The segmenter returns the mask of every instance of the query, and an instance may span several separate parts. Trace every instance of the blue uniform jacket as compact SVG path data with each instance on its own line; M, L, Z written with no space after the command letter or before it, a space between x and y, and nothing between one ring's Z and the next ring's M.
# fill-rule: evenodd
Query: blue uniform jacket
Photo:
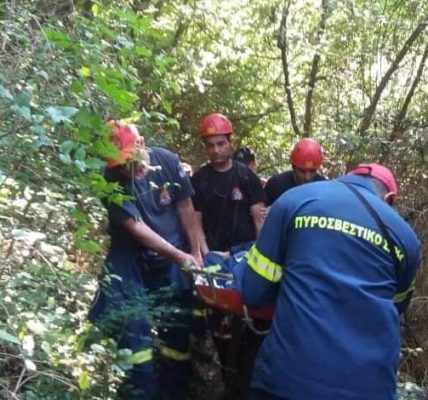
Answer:
M271 209L258 240L234 271L236 285L248 306L262 306L275 302L276 306L271 332L265 339L259 351L253 375L252 386L284 398L303 400L390 400L396 398L396 374L400 348L399 325L399 311L410 297L417 268L419 264L419 243L414 232L395 210L376 196L373 184L370 180L357 176L346 176L338 180L307 184L289 191L280 197ZM396 268L388 244L376 222L355 195L340 181L349 182L369 201L385 224L395 244L393 250L401 261L400 268Z
M121 278L112 280L110 290L115 294L110 300L116 302L108 308L119 308L118 302L130 301L136 294L144 288L151 290L153 285L148 283L149 279L145 274L155 273L153 263L156 263L156 254L151 250L141 245L123 226L123 222L130 218L141 219L152 229L169 242L178 248L185 249L185 238L176 206L176 202L193 196L193 189L189 179L180 165L178 157L166 149L155 147L149 150L151 170L141 179L131 180L122 176L116 169L110 169L106 171L106 180L114 182L118 182L122 189L124 194L132 197L119 205L112 203L106 204L109 218L109 230L111 241L106 262L108 273ZM168 260L160 260L160 264L164 264L165 268L160 269L155 274L161 275L163 285L174 283L178 285L179 290L189 289L189 282L183 278L179 267ZM107 306L107 300L103 290L92 306L89 315L90 320L96 320ZM143 266L147 263L151 265L148 271L144 271ZM155 286L161 285L160 280L156 278L149 281L156 281Z

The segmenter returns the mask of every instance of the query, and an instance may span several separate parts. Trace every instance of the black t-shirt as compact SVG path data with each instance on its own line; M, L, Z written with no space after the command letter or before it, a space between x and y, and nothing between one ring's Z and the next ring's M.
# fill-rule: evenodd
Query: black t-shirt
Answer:
M207 243L210 250L227 251L232 246L256 239L255 225L249 208L256 203L265 202L265 195L259 179L248 167L241 163L234 161L233 166L230 170L223 172L215 171L210 164L203 167L193 175L192 182L195 192L193 199L195 210L202 213L203 228L207 239Z
M267 206L269 206L286 191L299 185L295 180L293 170L285 171L285 172L274 175L269 179L265 186L265 191L267 199ZM326 179L323 176L317 173L315 176L314 181L321 181Z

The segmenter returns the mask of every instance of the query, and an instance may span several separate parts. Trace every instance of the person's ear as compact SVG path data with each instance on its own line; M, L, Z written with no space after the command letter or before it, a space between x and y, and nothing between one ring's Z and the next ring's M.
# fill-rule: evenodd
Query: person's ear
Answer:
M393 192L388 192L383 196L383 200L390 205L393 206L395 202L396 198L396 194Z

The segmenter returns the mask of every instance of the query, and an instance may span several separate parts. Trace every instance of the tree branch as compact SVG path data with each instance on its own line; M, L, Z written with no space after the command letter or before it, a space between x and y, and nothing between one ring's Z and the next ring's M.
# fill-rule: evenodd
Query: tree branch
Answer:
M372 120L378 103L380 99L381 95L383 91L387 85L392 75L397 69L401 61L405 56L410 49L413 44L416 40L421 34L428 25L428 18L426 15L423 21L417 26L405 43L399 52L389 68L383 76L367 109L365 110L364 115L359 127L358 131L360 135L364 135L370 125Z
M282 15L279 32L278 36L277 45L281 52L281 58L284 77L284 87L287 99L287 103L291 121L292 126L294 131L296 135L300 136L300 130L297 124L296 113L295 114L294 102L292 96L290 81L289 68L288 58L287 51L287 21L290 4L288 1L284 6L282 11Z
M328 14L328 0L322 0L321 9L321 17L319 25L316 36L316 42L315 44L316 48L312 63L311 71L309 77L308 85L308 89L305 102L305 112L304 119L303 136L307 137L311 137L313 94L315 89L315 85L319 68L320 54L320 48L322 39L324 35L325 27Z
M421 60L417 72L410 89L400 110L396 117L392 132L390 136L390 141L392 141L402 132L403 128L403 122L407 114L408 108L418 85L421 79L427 58L428 58L428 43L421 58Z
M277 112L281 109L281 104L277 104L268 108L263 112L256 114L246 114L239 117L235 117L234 116L233 121L245 121L254 120L258 121L263 118Z

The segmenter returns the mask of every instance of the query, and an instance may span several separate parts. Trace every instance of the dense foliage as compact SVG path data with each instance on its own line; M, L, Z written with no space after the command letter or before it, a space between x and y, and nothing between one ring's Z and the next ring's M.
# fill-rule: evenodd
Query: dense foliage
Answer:
M127 351L118 351L115 342L98 337L85 318L95 290L95 281L106 248L105 217L98 199L103 195L119 201L115 185L106 183L99 172L113 148L106 140L105 119L120 118L137 123L149 144L164 145L179 153L184 160L196 166L205 160L197 132L198 121L203 114L215 110L230 115L236 129L235 142L256 148L263 176L288 167L287 152L297 136L313 136L321 140L328 156L323 171L332 178L344 172L348 166L363 159L387 162L396 172L401 184L399 211L414 225L422 241L425 268L428 244L428 122L428 76L425 65L428 54L428 3L415 1L321 0L272 0L135 1L4 1L0 7L0 238L1 253L0 282L2 316L0 320L0 398L44 399L115 398L119 382L130 361ZM404 343L400 378L410 399L422 396L420 387L427 385L427 276L423 267L418 278L416 295L403 326Z

